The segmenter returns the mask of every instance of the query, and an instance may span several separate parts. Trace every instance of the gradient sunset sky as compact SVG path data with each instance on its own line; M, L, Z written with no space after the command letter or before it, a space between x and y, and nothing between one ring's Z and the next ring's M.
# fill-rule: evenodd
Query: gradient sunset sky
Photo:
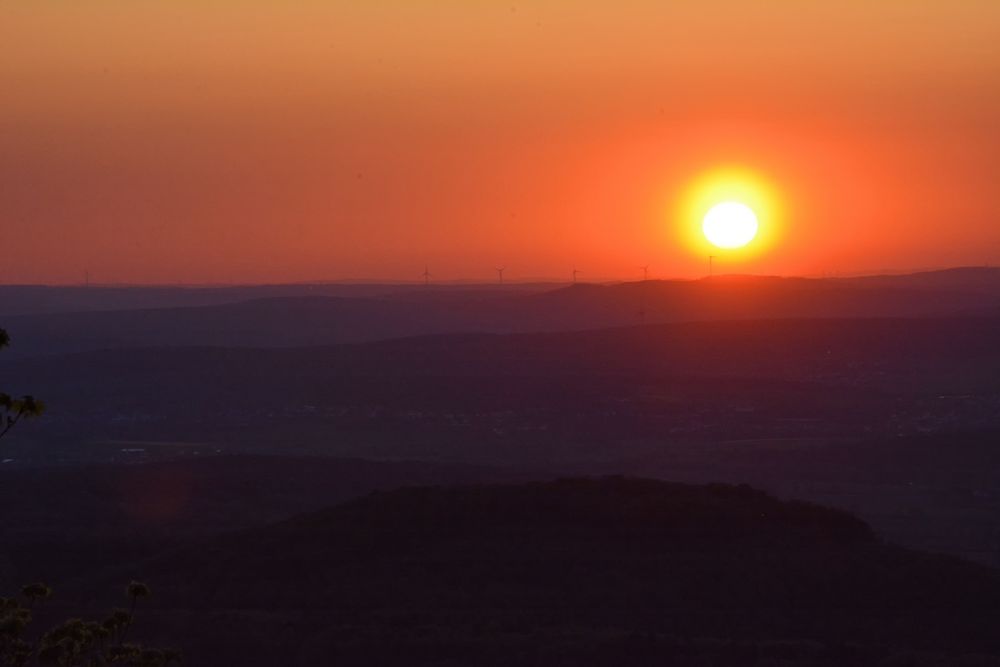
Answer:
M706 258L679 240L677 202L703 173L735 164L773 186L784 212L780 233L764 251L726 256L726 272L813 275L1000 263L1000 3L995 0L540 0L528 3L475 0L60 0L11 0L0 4L0 282L78 283L87 269L98 282L268 282L357 278L418 280L426 264L437 278L495 280L494 266L507 265L509 279L566 278L575 265L591 278L637 279L646 263L655 277L696 277L705 273Z

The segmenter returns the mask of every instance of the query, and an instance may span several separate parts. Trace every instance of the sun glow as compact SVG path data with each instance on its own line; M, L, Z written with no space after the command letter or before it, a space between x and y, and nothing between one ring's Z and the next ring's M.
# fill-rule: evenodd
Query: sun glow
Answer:
M703 220L702 229L707 239L716 246L723 249L731 249L740 248L751 242L757 234L759 225L757 217L751 208L741 202L723 202L712 207L706 214Z
M775 190L768 181L754 171L739 167L728 167L706 172L686 188L679 200L675 215L683 243L697 255L724 254L735 260L748 259L770 249L781 235L784 217L781 202Z

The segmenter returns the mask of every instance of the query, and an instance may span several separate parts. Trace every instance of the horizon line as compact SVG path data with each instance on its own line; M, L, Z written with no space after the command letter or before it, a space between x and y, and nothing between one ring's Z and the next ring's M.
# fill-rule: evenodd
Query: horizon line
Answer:
M332 286L337 285L418 287L431 288L438 286L456 287L461 286L502 289L515 286L588 285L607 285L649 282L694 282L712 278L739 277L821 280L907 276L965 270L999 270L995 266L988 264L904 269L877 269L854 272L827 272L808 274L724 273L711 276L707 274L696 277L651 277L647 279L640 278L602 277L574 282L565 278L557 279L549 277L505 278L503 282L466 278L438 279L428 284L421 278L406 280L371 278L356 278L324 279L269 282L128 282L124 281L47 283L15 282L0 282L0 288L28 287L89 289L98 288L148 288L217 289L251 287Z

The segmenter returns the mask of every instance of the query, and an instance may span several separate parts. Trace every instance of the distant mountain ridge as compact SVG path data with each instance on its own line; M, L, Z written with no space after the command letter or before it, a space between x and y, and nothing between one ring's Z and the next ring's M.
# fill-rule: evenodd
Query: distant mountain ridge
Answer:
M601 285L582 284L540 291L539 286L507 289L483 288L426 289L411 287L404 290L378 292L374 286L359 287L353 296L332 296L328 290L289 294L281 290L266 297L197 306L23 315L0 316L16 342L5 354L11 357L128 347L171 346L292 347L364 342L419 335L478 332L493 333L521 333L581 330L657 323L743 319L807 318L910 317L1000 312L1000 269L965 269L924 274L844 279L815 279L739 276L723 276L697 281L654 281ZM234 288L230 294L260 294L249 288Z
M7 316L145 309L194 307L226 304L258 299L321 296L353 298L368 298L388 296L403 297L410 293L427 291L422 283L333 282L218 286L121 285L61 286L37 285L0 285L0 313ZM463 293L479 294L528 292L551 289L557 285L546 283L509 283L504 285L465 283L434 285L432 290L446 297Z
M558 281L523 282L509 281L501 285L489 282L435 282L428 286L413 282L340 281L333 282L231 285L72 285L16 284L0 285L0 314L8 316L64 312L79 312L205 306L267 298L310 296L336 296L348 298L401 297L436 295L445 298L465 294L477 295L531 293L562 289L568 285ZM909 273L830 278L802 278L811 281L822 280L874 285L918 286L964 290L980 287L995 290L1000 279L1000 269L989 267L958 267ZM658 280L654 282L689 283L697 280ZM631 281L598 283L617 286ZM752 276L722 276L718 278ZM774 277L758 276L765 279Z

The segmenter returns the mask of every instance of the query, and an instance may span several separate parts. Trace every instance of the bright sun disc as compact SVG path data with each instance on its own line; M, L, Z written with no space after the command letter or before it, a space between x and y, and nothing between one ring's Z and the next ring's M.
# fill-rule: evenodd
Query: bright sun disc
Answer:
M731 249L743 247L753 240L758 231L758 219L753 210L747 205L737 202L723 202L712 207L704 216L702 227L705 237L714 245L720 248Z

